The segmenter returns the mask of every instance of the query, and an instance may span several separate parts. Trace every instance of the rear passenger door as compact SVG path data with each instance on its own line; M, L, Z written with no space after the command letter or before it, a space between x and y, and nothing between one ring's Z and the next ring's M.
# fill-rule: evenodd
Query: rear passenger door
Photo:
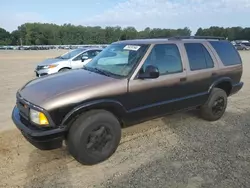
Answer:
M216 80L217 76L217 72L218 66L216 62L216 60L212 54L212 52L206 43L192 42L185 42L184 45L184 51L186 55L187 61L187 81L185 86L186 88L186 93L188 100L186 100L186 105L190 106L194 106L202 104L207 100L208 95L208 91L213 82Z

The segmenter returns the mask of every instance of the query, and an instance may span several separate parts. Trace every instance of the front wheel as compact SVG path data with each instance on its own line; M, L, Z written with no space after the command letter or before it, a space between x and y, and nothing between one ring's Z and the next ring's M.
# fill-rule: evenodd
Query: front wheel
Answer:
M219 88L213 88L211 92L207 102L202 106L201 107L201 117L206 120L211 121L215 121L219 119L223 116L227 106L227 95L225 91Z
M93 165L103 161L109 158L116 150L120 142L121 136L121 127L119 122L115 116L111 113L107 111L103 110L91 110L83 114L73 123L71 127L67 138L68 148L70 153L76 160L82 164Z

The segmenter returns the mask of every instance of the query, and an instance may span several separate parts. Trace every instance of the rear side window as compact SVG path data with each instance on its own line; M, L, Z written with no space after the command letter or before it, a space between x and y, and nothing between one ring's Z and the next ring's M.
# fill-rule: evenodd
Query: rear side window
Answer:
M230 43L226 41L210 41L210 43L216 51L222 62L225 66L227 66L241 64L241 59L237 51L234 46Z
M214 63L209 53L206 48L205 48L203 44L199 43L185 43L184 45L186 50L190 66L190 68L192 71L197 70L205 69L209 68L213 68L214 67Z

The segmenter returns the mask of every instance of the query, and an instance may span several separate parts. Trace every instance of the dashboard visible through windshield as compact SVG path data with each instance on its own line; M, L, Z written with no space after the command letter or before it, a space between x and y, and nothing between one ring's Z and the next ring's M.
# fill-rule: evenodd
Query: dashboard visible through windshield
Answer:
M105 73L106 75L120 77L120 78L127 77L142 58L146 52L149 46L150 45L144 44L137 45L119 44L111 44L111 45L107 47L101 52L90 62L84 66L84 69L90 70L94 70Z

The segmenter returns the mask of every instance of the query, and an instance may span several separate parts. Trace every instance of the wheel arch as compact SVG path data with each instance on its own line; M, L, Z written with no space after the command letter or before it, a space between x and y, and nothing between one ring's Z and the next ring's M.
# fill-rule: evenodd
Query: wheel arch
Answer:
M211 85L209 89L209 93L211 93L212 89L215 88L219 88L224 90L227 94L227 96L229 96L231 92L233 84L232 85L232 81L231 78L227 77L223 77L225 78L222 78L218 80L217 80Z
M62 125L65 126L67 126L69 129L72 123L78 116L87 111L100 109L105 110L110 112L117 118L121 125L122 128L124 124L124 118L126 114L126 111L124 107L120 102L113 100L95 100L97 101L93 101L81 104L77 106L69 112L66 115L62 121Z
M71 67L67 66L65 67L61 67L58 71L58 72L62 70L63 69L73 69Z

